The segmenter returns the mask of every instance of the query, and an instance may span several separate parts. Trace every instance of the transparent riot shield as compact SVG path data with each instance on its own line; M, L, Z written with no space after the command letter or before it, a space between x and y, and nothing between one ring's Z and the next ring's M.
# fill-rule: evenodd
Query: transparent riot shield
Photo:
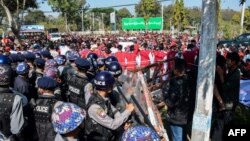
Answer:
M130 72L124 71L124 73L120 76L119 81L123 82L122 83L122 91L126 98L131 102L131 95L134 95L135 98L151 123L162 137L166 140L169 140L165 129L164 128L160 113L155 105L152 100L152 95L153 95L149 90L147 85L147 81L145 78L147 77L145 73L144 74L140 71L136 72ZM138 107L135 108L136 112L135 113L138 118L140 121L139 122L146 124L144 119L145 119L138 109ZM161 92L160 89L157 93Z

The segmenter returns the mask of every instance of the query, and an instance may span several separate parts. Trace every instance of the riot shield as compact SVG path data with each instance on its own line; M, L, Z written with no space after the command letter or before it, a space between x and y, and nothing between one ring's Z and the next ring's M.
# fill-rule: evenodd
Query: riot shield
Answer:
M147 80L145 78L147 77L145 73L144 74L140 71L136 72L132 72L124 71L124 73L120 76L119 81L121 81L123 83L122 87L122 91L126 98L130 101L131 101L131 95L133 95L140 106L143 110L147 117L150 121L151 123L162 137L166 140L169 140L165 129L163 125L163 124L160 113L155 105L152 100L152 95L148 88L147 84ZM139 110L137 106L135 109L136 117L137 115L140 120L142 122L146 124L143 115Z

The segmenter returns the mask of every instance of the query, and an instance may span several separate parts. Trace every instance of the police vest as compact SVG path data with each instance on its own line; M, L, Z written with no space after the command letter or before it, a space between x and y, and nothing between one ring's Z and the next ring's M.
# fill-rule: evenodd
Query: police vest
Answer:
M89 117L89 115L87 114L85 122L85 132L86 138L87 140L96 141L111 141L114 136L114 132L112 130L105 127L101 125ZM104 109L107 109L107 115L112 118L114 118L114 114L111 108L111 104L106 103L101 96L98 95L100 94L93 94L90 98L88 103L86 107L87 110L85 111L88 111L88 109L91 105L96 104L100 106Z
M15 95L12 93L3 93L1 94L0 95L0 131L7 137L8 137L12 134L10 130L11 126L10 128L10 117L12 110L13 103L15 98Z
M70 75L72 76L68 79L67 83L68 81L68 88L69 102L75 103L77 105L83 108L85 108L86 105L85 100L85 95L84 88L89 81L88 82L87 78L84 78L77 75Z
M54 104L58 101L54 98L56 97L49 97L51 98L45 97L39 97L36 102L36 105L34 109L34 115L36 124L36 128L39 139L39 141L52 140L55 138L56 134L54 131L54 129L51 122L51 116Z

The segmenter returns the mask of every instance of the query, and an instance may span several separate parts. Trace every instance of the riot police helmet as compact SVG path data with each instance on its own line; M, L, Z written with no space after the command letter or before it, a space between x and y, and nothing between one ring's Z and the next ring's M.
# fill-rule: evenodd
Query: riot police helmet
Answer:
M9 65L10 64L10 60L9 57L8 57L5 55L0 55L0 64L8 64Z
M77 58L75 61L76 66L79 70L83 70L86 71L90 69L91 65L91 63L86 59L81 58Z
M100 72L95 76L94 83L96 90L108 90L112 89L114 84L115 80L113 76L110 72L106 71L101 71L103 72Z
M79 53L75 51L70 51L66 53L66 56L69 61L74 61L78 58L80 57Z
M118 59L114 56L110 56L106 58L105 61L105 65L109 65L110 63L115 61L118 62Z
M107 66L107 70L115 77L119 77L122 73L122 68L120 64L118 63L120 62L112 62Z
M88 58L95 60L99 59L98 58L98 55L95 53L92 52L88 54L87 57Z

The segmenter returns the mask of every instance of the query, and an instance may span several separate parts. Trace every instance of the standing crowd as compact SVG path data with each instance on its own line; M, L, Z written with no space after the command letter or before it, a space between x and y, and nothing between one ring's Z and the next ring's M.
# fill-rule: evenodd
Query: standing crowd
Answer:
M167 108L167 113L162 115L167 121L172 141L186 141L195 106L196 82L197 78L200 42L199 35L193 37L183 34L173 39L170 35L151 33L134 35L134 39L129 39L129 35L123 35L122 39L117 35L86 36L70 35L65 36L61 41L51 42L44 37L40 37L25 39L18 45L14 44L13 39L9 37L6 42L1 42L0 48L0 140L27 141L110 141L118 141L151 140L155 141L164 140L158 132L157 128L153 129L134 121L135 109L133 103L126 103L119 92L122 87L120 76L128 73L142 70L148 83L152 82L160 84L151 89L157 88L162 90L162 100L153 99L159 109ZM214 116L213 119L222 124L222 129L212 125L211 138L216 140L222 137L223 128L232 123L235 114L235 110L239 105L239 97L240 79L250 79L250 64L249 47L225 46L218 46L217 50L213 110L214 115L222 114L222 117ZM121 42L132 42L128 45L122 45Z

